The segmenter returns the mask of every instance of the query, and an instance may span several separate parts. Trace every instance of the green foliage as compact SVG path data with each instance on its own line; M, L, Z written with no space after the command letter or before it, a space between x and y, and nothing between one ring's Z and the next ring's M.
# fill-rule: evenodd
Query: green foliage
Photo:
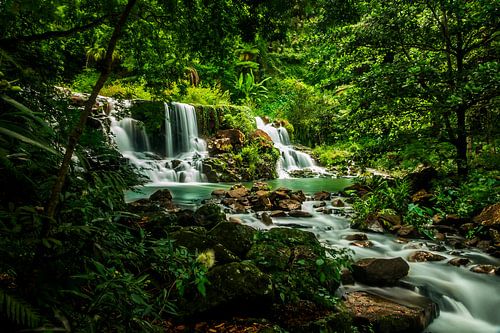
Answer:
M237 98L242 100L247 103L252 101L258 103L262 102L262 100L267 98L267 94L268 90L264 84L267 81L272 78L268 77L258 82L257 83L256 79L252 69L250 72L245 74L241 72L235 83L235 88L237 92Z
M244 108L228 108L229 113L224 114L223 118L222 127L228 129L237 129L243 132L247 136L254 132L256 128L256 123L254 117L251 112L249 108L244 107Z
M498 171L486 173L476 171L470 174L466 180L457 184L449 179L444 179L436 184L434 202L436 209L445 214L456 214L462 217L470 217L474 214L477 214L483 207L500 201L500 184L498 178Z
M40 315L33 309L31 305L20 299L14 296L10 295L2 289L0 289L0 313L5 316L11 321L16 323L16 324L31 328L37 327L41 321Z
M210 105L216 106L223 105L230 105L230 97L228 91L223 91L220 86L207 87L199 86L191 86L186 88L184 94L174 95L170 97L176 100L189 104Z

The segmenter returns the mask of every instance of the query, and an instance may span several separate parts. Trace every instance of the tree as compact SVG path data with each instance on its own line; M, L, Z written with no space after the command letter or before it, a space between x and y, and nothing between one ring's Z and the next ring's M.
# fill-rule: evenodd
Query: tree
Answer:
M357 1L358 8L362 10L360 22L331 30L333 38L329 41L334 44L322 53L330 56L331 67L319 66L319 70L329 73L331 78L327 80L328 88L354 83L344 96L344 107L351 110L351 121L364 124L365 129L378 131L378 135L385 136L404 131L436 136L441 140L451 142L455 147L458 174L465 175L468 171L467 138L470 134L470 121L474 115L483 112L498 113L499 65L498 43L500 18L498 6L490 1L429 0L415 1L394 0L390 1Z

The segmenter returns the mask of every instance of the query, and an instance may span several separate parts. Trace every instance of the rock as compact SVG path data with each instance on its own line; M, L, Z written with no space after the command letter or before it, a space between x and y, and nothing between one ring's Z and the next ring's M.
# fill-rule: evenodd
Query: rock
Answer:
M245 135L240 130L236 129L228 129L226 130L221 130L217 131L216 137L219 139L227 138L233 146L237 147L241 147L245 142Z
M449 259L448 264L459 267L460 266L466 266L470 264L471 262L471 260L467 258L454 258L450 260Z
M455 214L447 214L445 217L444 221L442 223L446 225L455 226L453 227L458 227L463 224L469 222L470 220L465 218L461 218L461 217Z
M266 226L273 225L273 222L271 216L266 212L264 212L261 216L261 220Z
M485 207L478 216L474 217L473 221L478 224L499 230L500 230L500 203L496 203L496 204Z
M293 229L280 227L271 229L266 233L273 239L278 239L289 245L293 245L297 244L304 245L310 248L321 248L321 245L314 234L314 233L297 229Z
M348 292L344 297L346 307L353 317L354 325L360 328L364 332L369 326L371 332L398 333L422 332L438 314L438 310L437 305L427 298L422 296L412 298L412 303L406 302L404 305L397 302L397 300L393 300L363 291Z
M285 212L281 210L275 210L270 212L270 217L274 218L281 217L285 217L287 216Z
M214 267L207 272L207 279L211 282L206 287L206 297L197 298L192 302L187 304L186 309L192 313L200 313L214 311L218 313L223 313L227 316L257 309L263 310L270 307L273 299L273 290L271 281L268 275L263 273L251 262L244 261L230 263Z
M492 242L489 240L482 240L477 242L476 247L481 250L486 252L492 245Z
M197 225L205 227L209 229L222 222L226 222L226 216L224 212L222 212L219 206L214 204L208 204L202 206L195 211L194 216L195 222Z
M254 244L248 253L247 258L257 264L258 267L268 270L283 270L288 266L291 254L291 249L287 246L277 243L261 243L259 244Z
M379 258L366 258L356 261L352 266L354 278L358 281L369 285L382 286L386 286L395 285L397 281L408 274L409 266L405 260L399 257L389 259Z
M315 193L313 197L315 201L322 201L329 200L331 195L330 192L323 191Z
M364 229L372 232L379 233L384 233L384 229L382 225L374 214L371 214L366 217L366 219L364 223Z
M232 252L216 242L212 239L205 234L207 233L197 232L185 229L181 229L180 231L174 232L169 235L170 239L174 240L174 246L181 246L186 248L192 252L202 252L211 249L214 251L215 256L215 260L217 264L222 264L236 261L240 261L240 258Z
M419 237L419 234L417 230L413 226L409 225L404 225L406 226L402 226L396 231L397 236L407 238L415 238Z
M306 197L302 190L297 191L293 192L290 195L290 199L298 201L302 203L302 202L306 201Z
M411 199L413 203L428 204L430 200L433 196L433 194L428 193L426 190L422 189L420 190L411 196Z
M355 241L363 241L368 240L368 238L366 234L360 233L356 233L358 234L347 235L345 238L346 240Z
M369 188L365 186L358 183L357 183L355 184L354 184L345 188L344 189L342 192L343 196L348 196L347 194L350 192L354 192L358 197L362 197L367 194L370 190Z
M494 274L495 272L496 267L492 265L476 265L472 267L471 267L470 271L477 273L484 274Z
M228 219L228 222L232 223L243 224L245 223L239 218L234 216L230 216Z
M437 261L441 261L446 259L447 258L441 255L426 251L415 251L408 256L408 261L412 262L416 262Z
M299 210L292 210L287 214L291 217L298 218L310 218L314 216L310 213L305 211Z
M241 198L247 196L249 193L248 189L247 189L244 187L236 187L238 188L230 189L231 190L227 191L226 196L230 198Z
M323 201L317 204L313 204L313 208L317 208L324 207L326 206L326 202Z
M309 333L325 333L329 332L342 333L352 333L352 320L350 314L343 309L334 311L328 310L312 301L306 300L299 300L291 304L276 304L274 307L274 317L281 327L280 332ZM262 333L273 333L271 332L258 331Z
M207 141L207 147L210 154L216 154L214 155L231 152L233 149L230 138L212 138Z
M237 224L228 222L222 222L215 227L209 231L209 235L213 237L213 239L220 243L225 247L240 257L244 258L246 254L250 249L253 243L254 236L257 231L253 228L249 226L241 224Z
M355 281L351 271L347 269L343 269L341 273L341 281L343 285L354 285L355 283Z
M262 140L267 141L271 143L273 142L271 136L270 138L269 134L264 131L260 129L258 129L252 133L251 136L252 139L259 138L264 139Z
M350 245L354 245L355 246L364 248L368 248L373 246L373 243L371 241L367 240L363 241L355 241L350 243Z
M383 224L385 224L391 226L401 225L401 218L399 215L391 214L379 214L378 216L378 220Z
M337 199L332 201L332 206L335 207L345 207L345 203L340 199Z
M278 209L286 211L299 210L301 209L301 203L298 201L291 199L283 199L278 202L277 207Z
M168 189L162 189L155 191L149 198L150 201L159 205L164 208L171 209L174 207L172 201L172 195Z
M226 196L226 192L227 193L224 189L217 189L213 191L212 191L211 195L217 197L222 197Z
M159 212L163 210L159 205L155 204L148 199L140 199L135 201L134 201L127 204L127 207L130 212L142 214L143 213L150 213Z
M263 191L269 191L270 189L269 185L267 183L263 182L254 182L251 189L252 192Z
M500 231L496 230L497 229L490 228L488 231L488 233L491 239L494 243L500 243Z

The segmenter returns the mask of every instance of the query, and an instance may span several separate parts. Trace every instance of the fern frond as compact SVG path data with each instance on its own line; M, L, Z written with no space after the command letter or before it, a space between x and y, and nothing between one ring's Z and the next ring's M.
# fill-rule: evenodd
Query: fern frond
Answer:
M28 326L26 327L35 328L41 321L41 317L31 305L24 301L5 292L4 290L0 289L0 313L4 316L9 320L19 325Z

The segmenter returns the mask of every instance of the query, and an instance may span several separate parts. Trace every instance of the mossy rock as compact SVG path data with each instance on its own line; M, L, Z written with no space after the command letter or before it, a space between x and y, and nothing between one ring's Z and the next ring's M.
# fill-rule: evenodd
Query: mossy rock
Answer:
M226 215L217 204L206 204L197 209L194 214L195 223L200 226L205 227L209 229L226 220Z
M271 281L268 275L259 270L254 264L248 261L230 263L214 267L207 273L207 277L210 283L207 287L206 293L206 297L194 301L187 305L190 311L194 316L198 313L208 313L216 316L219 315L229 316L233 314L239 314L251 312L259 312L271 307L273 296L273 290Z
M223 264L231 262L240 261L239 257L219 243L211 238L206 232L202 232L201 227L195 227L191 228L187 228L171 233L170 238L174 240L176 246L181 246L187 248L191 252L198 253L203 252L211 248L214 252L216 264ZM195 231L189 229L195 229Z
M236 223L226 222L222 222L213 228L209 233L215 240L242 258L244 258L252 246L254 237L255 233L256 235L257 230L251 227L244 225Z
M271 239L282 243L290 246L299 245L304 245L312 248L319 249L323 249L316 237L312 232L304 231L299 229L285 228L273 228L267 232L267 237L264 233L264 239Z
M262 243L258 244L254 244L248 253L247 258L251 260L257 264L261 268L265 270L284 270L288 266L291 254L291 249L287 246L278 243L274 244L268 243Z

